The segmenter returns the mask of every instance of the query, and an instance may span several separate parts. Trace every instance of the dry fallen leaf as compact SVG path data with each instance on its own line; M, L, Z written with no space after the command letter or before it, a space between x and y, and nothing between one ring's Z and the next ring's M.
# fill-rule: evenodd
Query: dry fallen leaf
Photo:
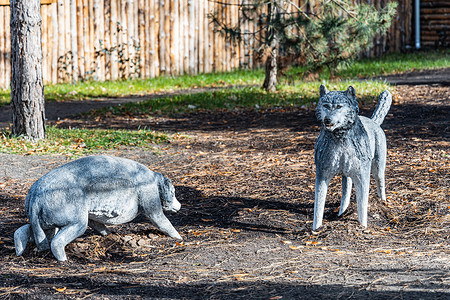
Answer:
M292 245L288 247L292 250L298 250L303 248L303 246L294 246Z
M55 289L57 291L62 293L63 292L68 288L66 287L59 288L53 287L53 289Z

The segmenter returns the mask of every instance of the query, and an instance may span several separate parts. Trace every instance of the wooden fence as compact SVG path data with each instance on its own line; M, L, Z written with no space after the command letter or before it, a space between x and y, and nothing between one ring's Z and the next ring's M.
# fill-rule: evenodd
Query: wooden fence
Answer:
M132 77L140 77L147 78L167 74L171 75L200 73L218 71L228 71L238 68L252 68L257 65L252 52L252 40L245 46L234 47L215 31L208 19L207 14L219 6L223 6L223 15L229 23L240 23L242 30L253 31L253 23L242 21L236 6L226 6L215 1L199 0L43 0L41 6L43 58L43 77L45 83L54 83L81 79L110 80ZM400 1L399 11L387 36L375 39L375 46L365 54L369 56L377 56L387 52L403 50L407 44L411 44L411 23L412 1ZM4 5L0 7L0 87L9 87L10 82L10 6ZM384 6L387 0L370 0L377 6ZM237 2L243 0L224 0L223 2ZM305 0L295 0L300 6ZM0 4L6 4L10 1L0 0Z
M440 0L442 1L430 0L421 0L420 11L421 17L420 24L421 42L423 46L427 47L445 47L450 45L450 1Z

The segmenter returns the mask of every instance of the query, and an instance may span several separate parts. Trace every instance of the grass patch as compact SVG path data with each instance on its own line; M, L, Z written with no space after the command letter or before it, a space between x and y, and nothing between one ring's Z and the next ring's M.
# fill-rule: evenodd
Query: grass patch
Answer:
M190 89L210 87L220 87L240 85L260 84L263 79L263 73L259 70L239 70L234 72L222 73L216 73L195 75L169 76L164 76L148 79L135 79L112 81L98 82L94 81L80 82L76 84L67 84L49 85L45 87L45 94L46 100L54 101L63 100L81 100L90 98L109 97L117 97L133 95L145 95L160 92L164 92L183 89Z
M417 70L432 69L450 67L450 50L443 50L441 51L413 52L412 53L404 54L397 53L389 54L377 59L361 59L339 69L337 75L346 78L358 78L371 77L383 75L402 73Z
M412 71L450 67L450 50L443 50L441 51L435 51L413 52L404 54L400 53L392 53L379 58L366 58L340 65L334 72L334 77L346 80L354 78L366 78L392 74L402 73ZM288 81L292 78L300 78L307 69L303 67L294 67L287 71L287 77L283 80ZM319 75L320 80L330 80L331 75L328 69Z
M216 73L193 75L171 76L163 76L147 79L135 79L111 81L99 82L101 81L81 81L74 84L68 83L64 83L53 85L46 85L44 90L46 101L83 100L95 98L110 97L121 97L135 95L146 95L160 92L164 92L183 89L189 89L215 87L224 87L229 86L261 84L264 78L264 74L262 70L238 70L231 72ZM10 103L10 89L0 89L0 106Z
M91 116L109 117L120 116L148 116L154 114L172 114L187 113L197 111L229 110L242 109L263 109L283 107L296 107L315 103L318 99L318 94L320 83L316 82L306 82L291 86L282 86L279 91L272 93L268 93L258 87L249 87L238 89L231 89L192 94L178 95L131 103L101 109L91 112ZM358 94L358 98L363 102L376 100L379 94L390 86L378 81L344 81L340 82L324 82L330 90L345 90L350 85L354 86Z
M100 82L92 81L52 85L45 85L45 97L47 101L80 100L104 97L120 97L134 95L143 95L161 92L183 89L245 85L261 85L264 79L264 72L261 68L257 70L240 70L229 72L193 75L173 76L164 76L148 79L136 79ZM380 58L362 59L339 67L335 73L336 77L346 80L354 78L377 76L416 70L450 67L450 49L440 51L414 52L404 54L396 53L387 55ZM290 78L295 78L295 85L301 85L301 74L306 70L303 68L292 68L287 72L288 76L281 82L289 82ZM10 89L0 89L0 106L10 102ZM330 75L328 71L320 75L320 80L330 80Z
M84 129L63 129L52 126L47 126L46 139L34 142L21 137L15 137L11 135L8 129L4 129L0 130L0 152L19 154L61 154L69 156L78 156L98 152L104 150L109 150L130 147L135 147L143 149L152 149L152 145L170 140L170 138L165 134L147 130L138 130L134 131L126 130Z

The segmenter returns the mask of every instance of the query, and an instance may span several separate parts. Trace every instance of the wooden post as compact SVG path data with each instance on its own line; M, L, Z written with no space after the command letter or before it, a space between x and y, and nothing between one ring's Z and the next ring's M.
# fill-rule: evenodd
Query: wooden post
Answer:
M138 33L140 49L139 55L140 59L139 67L141 72L141 76L144 77L148 77L147 74L147 70L146 65L147 61L146 57L147 49L146 30L145 28L149 25L145 23L145 15L147 6L146 5L146 1L144 0L139 0L137 7L138 11Z
M164 57L165 62L166 74L171 74L170 47L170 21L171 15L170 17L170 12L171 2L174 0L165 0L164 13L164 29L163 29L165 34L164 37L165 48Z
M65 75L66 71L62 69L62 66L59 61L64 55L65 49L65 33L64 10L64 0L58 0L57 5L57 28L58 32L57 37L58 52L57 56L58 62L57 66L58 70L58 76L57 81L60 82L64 81L66 79Z
M182 12L183 25L182 26L183 38L181 42L183 43L183 69L185 73L189 73L189 48L190 42L189 27L189 16L188 5L188 1L184 0L181 8L180 9Z
M49 35L49 38L51 42L51 75L52 73L51 79L52 83L57 83L58 81L58 4L54 5L52 5L51 16L51 35Z
M77 11L76 0L71 0L70 3L70 26L71 40L72 62L72 77L74 82L78 81L78 55L77 34Z
M5 68L5 78L4 82L6 87L10 87L11 73L11 31L9 30L5 30L5 44L6 51L4 52ZM5 15L4 21L5 19L4 28L6 29L10 24L10 8L8 5L4 13Z
M165 18L165 7L167 4L167 0L161 0L159 3L160 7L159 8L159 50L160 72L163 74L167 73L166 72L166 63L165 59L166 45L165 40L166 34L164 30Z
M13 116L13 124L12 131L14 135L24 135L33 140L45 138L45 122L44 89L42 74L42 59L41 26L42 20L40 14L40 0L34 0L23 1L17 0L11 0L10 4L11 10L11 66L12 71L11 86L11 100Z
M94 22L91 21L95 18L94 11L94 1L97 1L95 0L88 0L87 14L88 34L86 38L88 42L88 63L89 61L88 68L90 73L90 77L94 79L97 79L97 68L96 61L94 55L95 49L95 45L94 43L95 41Z
M1 34L0 35L0 87L4 87L5 85L5 74L6 76L5 59L3 53L5 53L7 50L5 46L6 43L5 39L5 35ZM4 13L4 9L0 6L0 32L5 32L6 27L4 23L5 19Z
M195 41L195 26L196 28L195 19L195 5L196 1L192 0L188 0L189 21L189 72L190 74L194 74L196 73L195 58L195 50L196 46Z
M204 28L203 23L204 25L204 2L200 0L197 4L197 18L196 25L198 29L196 30L197 32L197 38L196 42L197 46L197 68L199 73L203 73L205 72L204 67L204 45L205 47L204 41L205 43L204 36L204 31L203 33Z
M149 21L149 43L150 61L151 59L150 66L150 77L155 77L159 75L159 61L158 44L159 46L158 40L159 22L157 17L159 14L159 10L158 1L149 0L149 10L150 14Z
M104 36L103 49L107 49L105 50L108 51L111 49L111 32L110 28L111 18L111 0L104 0ZM105 76L105 80L110 80L111 78L111 60L110 53L106 52L105 54L104 52L104 64L105 68L104 70Z
M117 31L118 23L118 8L119 10L118 0L111 0L111 15L110 22L111 46L111 50L112 50L110 59L111 59L110 65L111 73L111 80L116 80L118 77L118 65L117 61L118 59L117 55L118 37L118 29Z
M179 32L179 0L171 0L170 19L170 26L171 30L170 35L170 41L171 49L170 54L171 74L176 75L180 74L180 70L179 63L180 59L179 48L180 50L179 43L180 39Z

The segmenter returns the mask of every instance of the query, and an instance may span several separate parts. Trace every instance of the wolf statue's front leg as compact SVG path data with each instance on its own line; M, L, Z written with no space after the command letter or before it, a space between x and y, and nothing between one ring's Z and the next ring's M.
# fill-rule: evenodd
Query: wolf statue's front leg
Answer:
M368 205L369 192L370 178L370 168L362 168L362 172L353 178L355 185L356 196L358 215L358 220L362 226L367 227Z
M347 209L350 202L351 193L352 187L352 180L350 177L343 175L342 180L342 191L340 208L339 213L338 215L341 216L346 210Z
M331 178L327 178L323 176L322 172L316 170L315 193L314 216L313 226L313 230L318 229L322 224L326 196L329 184Z

